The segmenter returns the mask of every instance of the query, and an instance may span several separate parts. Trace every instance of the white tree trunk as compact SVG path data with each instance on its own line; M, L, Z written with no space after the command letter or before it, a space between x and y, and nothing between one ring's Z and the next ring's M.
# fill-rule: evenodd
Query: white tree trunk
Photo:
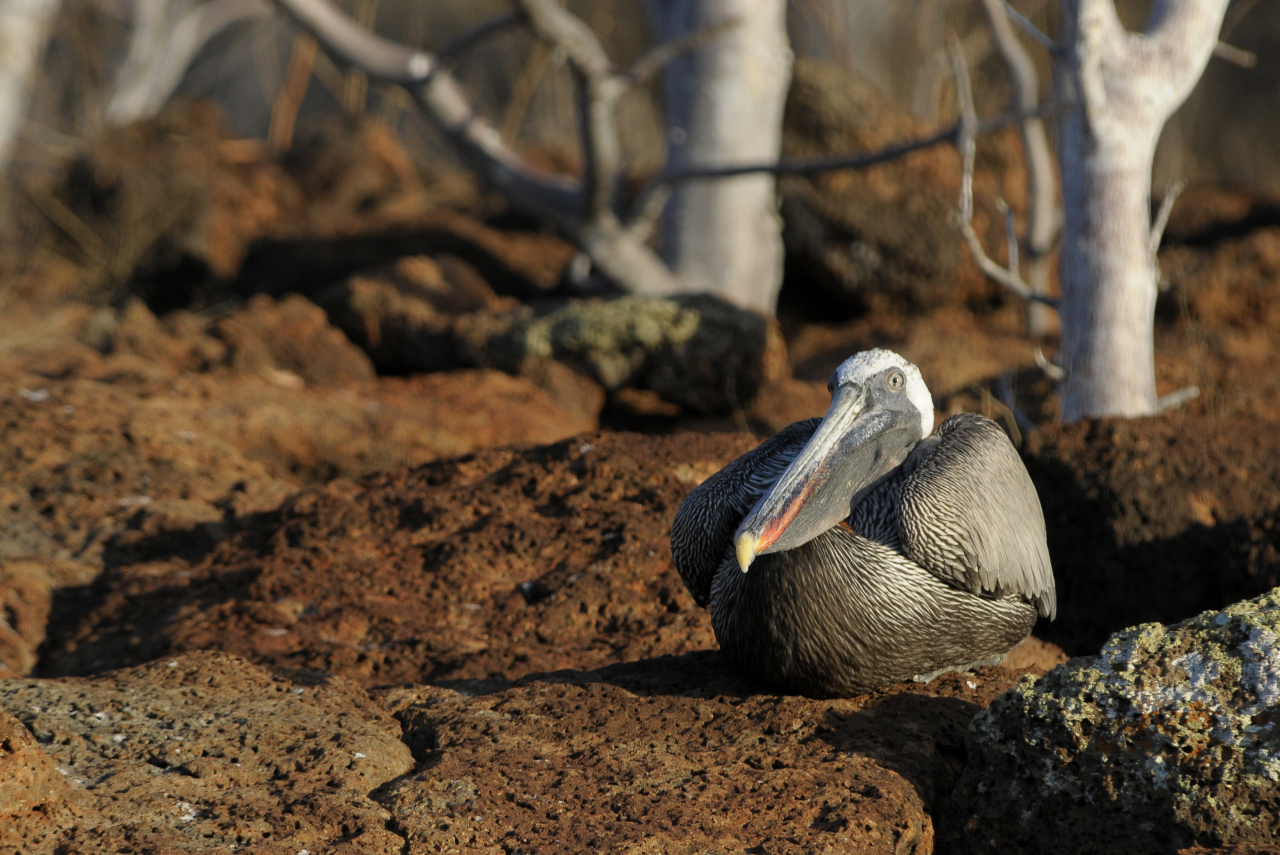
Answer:
M20 130L25 118L32 78L37 70L52 19L59 7L59 0L0 0L0 172L7 166L13 142Z
M691 166L723 166L776 161L780 156L782 116L791 75L792 55L787 38L784 0L649 0L649 11L658 40L672 40L734 17L738 23L697 50L670 63L664 74L668 169L678 170ZM775 180L772 175L758 174L725 179L690 181L677 187L664 216L661 233L662 255L687 291L712 293L737 304L772 315L782 279L783 248Z
M268 14L272 9L266 0L210 0L199 5L193 0L135 0L132 33L128 52L115 80L106 109L107 121L117 125L148 118L159 112L177 89L193 60L210 39L232 24L250 17Z
M1061 283L1062 363L1068 374L1062 387L1062 419L1068 423L1090 417L1150 415L1157 410L1153 355L1154 314L1158 273L1151 241L1150 182L1155 146L1164 124L1195 86L1213 50L1228 0L1155 0L1145 32L1129 33L1119 21L1112 0L1063 0L1064 49L1055 68L1059 95L1069 106L1059 130L1064 219Z

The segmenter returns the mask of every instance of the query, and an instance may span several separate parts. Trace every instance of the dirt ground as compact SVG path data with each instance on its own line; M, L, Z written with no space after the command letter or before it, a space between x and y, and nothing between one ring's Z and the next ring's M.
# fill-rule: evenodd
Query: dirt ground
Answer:
M1064 652L1038 642L1010 666L832 703L767 695L725 670L705 611L695 606L673 569L667 538L671 516L689 489L779 425L826 410L825 376L849 354L870 347L892 347L920 366L941 415L972 409L998 419L1016 440L1042 498L1061 613L1035 633L1073 655L1095 651L1109 633L1139 621L1179 619L1280 585L1280 373L1273 362L1280 349L1280 230L1258 198L1238 189L1193 188L1178 206L1159 260L1168 285L1157 306L1157 377L1161 393L1196 384L1202 396L1180 410L1143 420L1056 425L1053 387L1036 368L1020 310L982 282L961 251L916 258L950 226L917 203L899 224L882 223L890 297L854 290L829 305L805 291L806 277L825 275L825 294L850 285L847 264L828 250L902 198L933 200L914 191L904 170L787 189L789 204L824 213L830 229L797 249L780 315L792 375L728 412L691 414L647 389L604 389L564 365L391 374L334 325L319 295L356 275L379 277L397 263L436 271L406 292L434 334L448 336L461 281L489 308L563 299L570 247L511 216L457 175L419 173L383 128L354 121L307 137L291 157L277 158L229 138L200 107L101 144L52 189L98 234L122 233L110 258L59 234L33 241L15 261L0 326L0 674L20 729L0 740L0 768L34 769L20 799L30 851L110 845L123 852L197 849L204 830L230 850L439 851L705 851L933 851L933 818L963 769L967 721L1024 673L1044 673ZM84 736L77 715L32 711L29 697L84 692L105 710L187 692L207 670L229 694L211 716L235 718L238 699L269 691L288 713L263 749L305 753L306 734L332 728L348 695L362 712L343 726L385 747L369 779L324 761L217 772L190 796L132 777L141 804L188 803L190 820L131 814L99 784L70 785L48 772L54 763L149 763L156 751ZM1001 142L978 184L992 194L1012 162ZM184 179L157 189L140 150ZM143 215L158 193L177 213L160 223ZM288 825L311 804L325 805L313 830ZM952 152L934 152L925 172L943 182ZM287 706L332 678L316 709ZM242 815L225 811L243 790L255 799ZM875 190L879 207L840 206ZM831 144L794 137L801 153ZM935 229L913 243L907 230Z

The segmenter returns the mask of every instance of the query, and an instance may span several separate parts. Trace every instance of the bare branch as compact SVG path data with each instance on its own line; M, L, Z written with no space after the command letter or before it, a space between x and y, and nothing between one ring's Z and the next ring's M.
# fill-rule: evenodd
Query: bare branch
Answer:
M741 23L737 16L732 16L677 39L658 44L641 56L624 74L633 85L641 85L649 81L658 71L683 54L696 50Z
M1255 53L1231 45L1219 40L1213 50L1213 55L1219 58L1243 68L1250 69L1256 67L1257 57Z
M1026 158L1029 187L1029 204L1026 241L1028 253L1030 287L1035 294L1047 295L1049 278L1048 257L1058 225L1061 219L1056 201L1056 178L1053 160L1043 121L1037 116L1028 116L1021 123L1021 135ZM1013 108L1025 115L1035 108L1039 101L1039 81L1034 62L1030 58L1010 23L1009 5L1004 0L982 0L995 38L996 46L1008 69L1014 87ZM1040 304L1033 303L1028 308L1028 330L1034 336L1048 333L1049 319ZM1018 265L1011 261L1009 267L1018 270Z
M324 0L275 0L340 60L385 80L406 86L427 114L437 121L460 154L488 184L504 194L512 206L543 219L577 243L604 275L635 295L666 295L681 290L675 276L652 252L623 229L611 212L583 221L585 195L582 182L567 177L547 174L533 168L503 141L498 129L477 113L460 85L436 55L393 42L362 29ZM553 25L559 20L544 1L526 0L525 5L540 13L548 13ZM574 60L599 69L599 56L575 52ZM590 42L578 41L574 50L594 51Z
M1154 259L1158 252L1164 231L1167 225L1174 204L1185 188L1185 182L1177 181L1168 186L1152 226L1149 241L1149 250Z
M948 50L955 77L956 90L961 109L960 132L957 144L962 158L962 173L958 225L975 261L985 275L1023 299L1056 306L1056 301L1044 295L1034 293L1018 273L1016 247L1010 255L1010 267L1002 267L987 255L972 226L973 209L972 182L978 124L967 67L955 33L949 33ZM1012 238L1016 246L1016 235Z
M611 61L599 40L587 24L553 0L517 0L518 5L526 17L538 37L555 45L565 52L568 61L579 69L586 77L605 76L611 74L613 70Z
M595 220L612 219L614 189L620 173L621 149L616 118L616 105L625 88L623 80L614 73L612 64L602 44L588 25L553 0L517 0L538 37L563 51L575 75L580 105L585 193L589 218Z
M373 76L408 87L425 84L440 65L435 57L428 52L385 39L356 25L345 15L325 0L277 0L280 6L292 15L302 27L309 31L332 53L348 64L358 68Z
M176 90L192 61L208 41L233 23L269 13L271 6L264 0L211 0L181 14L183 7L179 4L142 0L136 4L134 28L126 58L117 76L105 112L109 122L120 125L152 116L160 110Z
M450 63L485 40L524 21L523 13L519 11L511 11L493 17L461 35L435 53L439 63Z
M864 152L809 158L793 158L764 163L742 164L729 166L699 165L668 171L654 178L645 193L649 193L653 185L671 185L693 180L726 178L761 173L780 175L808 175L850 169L863 169L902 158L912 153L946 143L957 144L960 137L961 126L959 121L927 137L893 144L873 152ZM976 134L982 135L1025 120L1026 115L1006 114L994 118L979 121ZM1053 110L1054 104L1045 104L1028 115L1041 116Z
M1063 367L1048 360L1038 344L1033 347L1033 356L1037 365L1046 376L1055 381L1062 381L1066 376L1066 371Z
M1060 49L1060 45L1044 33L1031 21L1010 4L1007 0L1003 0L1002 5L1008 17L1024 31L1051 53L1055 53Z
M1200 388L1191 385L1159 397L1156 406L1156 412L1161 413L1182 407L1200 396Z
M651 191L642 195L627 223L626 228L633 238L641 242L647 242L652 235L672 194L672 187L667 184L656 184Z

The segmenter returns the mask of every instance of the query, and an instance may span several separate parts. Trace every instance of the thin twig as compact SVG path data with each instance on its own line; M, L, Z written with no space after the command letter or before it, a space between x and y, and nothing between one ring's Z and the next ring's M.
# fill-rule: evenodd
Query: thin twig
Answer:
M1045 34L1029 19L1011 5L1008 0L1004 0L1003 4L1009 18L1036 41L1052 54L1058 52L1060 47L1056 42Z
M1023 413L1017 402L1013 381L1014 375L1012 371L1005 371L1000 376L997 383L998 399L1007 409L1013 418L1017 430L1023 435L1031 432L1037 427L1036 423ZM1022 435L1014 438L1015 444L1021 446Z
M1154 259L1158 252L1173 206L1185 188L1185 182L1177 181L1170 185L1167 189L1150 231L1149 242L1149 251Z
M957 144L960 134L960 123L957 122L927 137L890 145L877 151L808 158L791 158L765 163L743 164L728 166L692 165L681 169L664 172L652 178L638 196L629 221L634 221L644 211L650 211L657 198L666 201L662 194L669 196L671 186L693 180L720 179L755 174L790 175L810 175L835 171L864 169L899 159L912 153L946 143ZM978 133L985 134L1021 121L1026 116L1007 114L979 122ZM1054 106L1047 103L1033 114L1038 116L1047 113Z
M1016 267L1016 253L1011 254L1009 267L1002 267L988 256L972 227L973 207L972 184L978 124L967 67L955 33L949 33L948 51L953 69L957 94L961 109L960 132L957 144L962 158L962 175L959 208L958 226L977 264L985 275L1021 298L1056 307L1057 301L1044 295L1036 294L1022 278Z
M306 33L298 33L294 38L288 67L284 81L273 103L268 134L268 143L272 151L279 153L288 149L292 143L297 115L312 76L318 46L315 38Z
M862 169L899 159L909 154L945 143L958 144L961 133L961 123L957 122L931 135L918 139L889 145L877 151L808 158L782 159L774 162L725 166L708 166L696 165L664 173L653 180L657 183L674 184L692 180L733 177L758 173L767 173L777 175L804 175L848 169ZM986 134L1023 120L1027 115L1042 116L1054 107L1046 103L1043 108L1025 115L1009 113L979 122L977 134Z
M1200 396L1200 388L1191 385L1159 397L1156 406L1156 413L1163 413L1183 406Z
M1046 376L1055 381L1060 381L1066 378L1066 370L1062 367L1048 360L1038 344L1033 347L1033 356L1037 365Z
M668 64L684 54L696 50L740 24L740 17L731 16L723 20L702 28L677 39L656 45L645 53L623 73L632 85L644 85L659 71Z
M1223 60L1243 68L1252 69L1257 66L1257 58L1256 53L1233 46L1218 40L1213 51L1213 55Z
M451 63L467 52L487 39L523 22L524 14L519 9L495 16L465 32L436 52L436 59L441 64Z
M513 144L517 139L533 97L547 70L553 50L543 42L535 42L520 71L512 84L510 95L503 113L500 128L503 140Z

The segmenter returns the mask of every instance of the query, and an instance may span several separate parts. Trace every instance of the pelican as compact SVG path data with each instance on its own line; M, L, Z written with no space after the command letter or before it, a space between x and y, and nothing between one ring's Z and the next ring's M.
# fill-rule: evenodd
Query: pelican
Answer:
M826 417L796 422L708 478L689 495L675 514L671 535L674 563L697 603L708 606L719 645L738 669L783 691L819 697L849 696L906 680L927 681L944 672L997 663L1029 634L1038 616L1055 617L1056 599L1042 511L1034 486L1012 443L994 422L976 414L952 415L934 431L933 401L917 367L892 351L872 350L854 355L839 366L828 383L832 398Z

